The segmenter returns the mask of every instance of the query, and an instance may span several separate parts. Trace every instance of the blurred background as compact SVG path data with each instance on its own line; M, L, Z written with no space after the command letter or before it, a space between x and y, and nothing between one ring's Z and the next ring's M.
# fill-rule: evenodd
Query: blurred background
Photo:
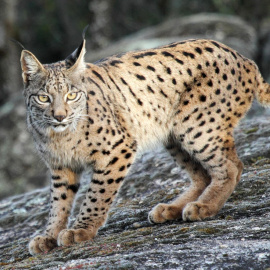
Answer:
M255 60L266 80L270 81L270 0L264 0L136 0L38 0L34 1L12 0L0 0L0 199L48 185L47 170L35 151L33 142L27 131L25 120L25 114L24 101L22 97L22 85L20 65L20 46L10 41L11 37L22 43L25 48L33 52L42 63L48 63L62 60L72 52L81 42L81 34L84 27L90 24L86 35L87 43L87 60L92 62L107 56L124 51L155 47L175 41L191 38L208 38L218 40L232 47L251 59ZM261 108L254 106L249 115L268 113Z

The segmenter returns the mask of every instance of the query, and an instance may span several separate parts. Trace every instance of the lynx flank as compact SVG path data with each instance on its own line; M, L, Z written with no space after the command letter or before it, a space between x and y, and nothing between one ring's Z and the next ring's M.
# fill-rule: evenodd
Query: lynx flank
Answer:
M209 40L189 40L150 50L133 52L111 57L94 64L84 63L85 41L65 60L52 64L42 65L31 52L23 50L21 57L28 125L40 154L51 172L51 206L48 223L43 235L37 236L30 242L29 249L31 254L49 251L57 246L65 246L91 239L96 235L99 228L106 220L108 211L137 153L152 145L162 143L178 164L186 169L192 181L190 188L169 204L158 204L149 214L149 222L161 223L171 220L197 221L216 215L234 190L241 177L243 166L237 155L233 137L233 129L251 106L254 96L264 105L270 104L270 86L263 79L255 64L232 49L218 42ZM67 229L68 219L75 195L79 187L79 176L88 166L93 166L93 177L75 222L71 227Z

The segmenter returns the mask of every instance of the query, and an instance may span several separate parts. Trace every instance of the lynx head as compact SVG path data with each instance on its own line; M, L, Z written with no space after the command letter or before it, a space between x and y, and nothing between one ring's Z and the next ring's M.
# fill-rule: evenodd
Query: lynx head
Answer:
M85 68L84 56L85 52L85 39L80 46L69 56L63 61L52 64L48 64L42 65L32 53L26 50L22 50L21 57L22 74L24 85L24 93L27 109L27 116L29 128L38 131L38 133L45 134L52 131L60 133L66 130L75 130L78 122L84 118L86 103L86 92L81 77Z

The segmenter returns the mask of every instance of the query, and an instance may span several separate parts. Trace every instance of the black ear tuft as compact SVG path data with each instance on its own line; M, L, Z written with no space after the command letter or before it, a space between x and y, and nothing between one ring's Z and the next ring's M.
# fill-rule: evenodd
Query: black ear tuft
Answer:
M82 34L82 38L85 39L85 35L87 30L89 26L88 24L83 30Z
M26 50L24 46L18 41L12 38L9 40L15 43L21 47L23 49L21 50Z
M66 65L67 68L71 68L76 62L80 56L80 55L82 52L82 50L84 46L85 35L87 30L89 26L88 24L83 30L82 34L83 40L77 49L65 59Z

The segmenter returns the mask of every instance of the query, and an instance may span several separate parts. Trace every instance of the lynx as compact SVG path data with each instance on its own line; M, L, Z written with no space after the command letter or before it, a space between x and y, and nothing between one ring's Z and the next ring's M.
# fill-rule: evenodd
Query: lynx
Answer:
M65 246L92 239L106 220L108 211L123 182L137 154L158 143L162 143L178 164L186 169L192 181L190 188L169 204L158 204L149 214L149 221L153 223L161 223L172 220L196 221L215 216L234 190L241 177L243 166L237 155L233 135L234 128L250 107L254 98L264 105L270 104L270 85L264 81L255 63L223 44L210 40L188 40L153 49L116 55L93 64L84 62L85 48L85 38L80 45L66 60L51 64L41 64L31 52L22 50L21 61L25 100L27 109L27 123L36 145L37 149L51 173L51 205L48 223L43 235L36 236L29 244L29 250L31 254L46 252L57 246ZM76 220L72 226L68 228L68 221L75 195L78 190L80 174L89 167L93 167L93 176Z

